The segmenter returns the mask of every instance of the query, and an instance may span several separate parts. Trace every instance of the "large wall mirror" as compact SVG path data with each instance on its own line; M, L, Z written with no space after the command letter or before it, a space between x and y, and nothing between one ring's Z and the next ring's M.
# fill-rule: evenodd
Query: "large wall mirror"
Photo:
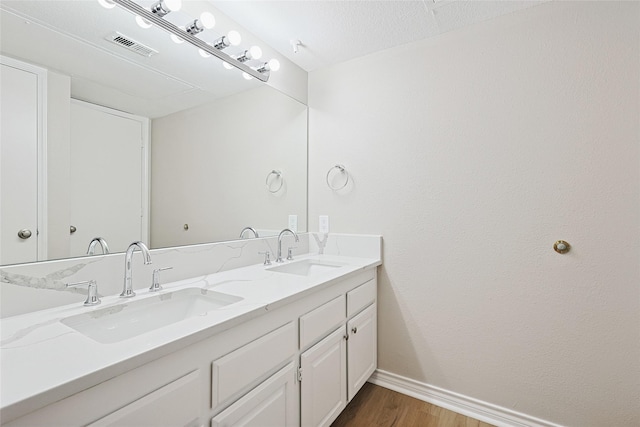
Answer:
M130 242L141 239L156 248L238 239L243 227L252 227L261 237L279 231L295 220L299 232L307 229L307 106L260 81L244 79L240 70L224 68L221 60L206 55L193 46L175 43L166 32L154 27L142 29L129 12L118 7L106 10L96 1L1 1L0 6L0 53L2 57L2 117L3 123L0 204L2 211L0 265L87 255L91 239L103 237L112 253L124 251ZM44 153L31 152L38 171L31 174L23 161L27 154L16 155L8 144L29 134L44 145ZM20 64L27 64L27 74L45 70L46 85L36 86L31 97L12 89L20 86ZM208 7L206 2L183 2L187 7L166 17L177 25L184 25L198 5ZM209 43L233 29L224 17L213 30L197 35ZM23 123L21 110L28 98L34 100L38 118ZM35 221L20 213L5 213L12 208L26 209L22 199L35 200ZM47 196L28 194L28 181ZM230 47L224 52L232 55L251 46ZM37 96L44 94L45 104L37 107ZM24 230L32 232L29 238L17 235ZM25 254L20 251L30 244L36 246ZM126 49L128 42L136 43L135 49ZM4 122L22 125L16 130ZM93 252L102 254L99 244ZM139 1L147 8L152 2Z

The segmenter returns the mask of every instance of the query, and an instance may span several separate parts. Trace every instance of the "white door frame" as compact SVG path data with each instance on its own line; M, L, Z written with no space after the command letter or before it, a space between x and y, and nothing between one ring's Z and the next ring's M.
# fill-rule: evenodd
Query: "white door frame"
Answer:
M0 55L0 63L4 65L23 70L37 75L37 94L38 98L37 107L37 150L38 154L37 165L37 228L36 235L37 243L37 260L32 261L46 260L48 251L47 208L47 124L47 70L43 68L21 61L6 56Z
M113 115L136 121L141 123L142 135L141 134L142 146L142 167L141 171L142 173L141 204L142 208L141 217L141 239L145 244L149 245L150 223L149 219L150 203L150 157L149 153L150 125L150 118L139 116L102 106L71 98L71 102L80 105Z

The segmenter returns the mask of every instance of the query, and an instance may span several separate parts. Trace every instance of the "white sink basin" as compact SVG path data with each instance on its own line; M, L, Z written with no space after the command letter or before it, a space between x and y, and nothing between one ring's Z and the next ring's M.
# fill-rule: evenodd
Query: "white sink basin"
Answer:
M293 274L303 276L309 276L335 270L337 268L343 267L345 264L336 263L314 260L307 259L305 260L296 261L271 268L268 270L282 273Z
M235 303L244 299L240 297L198 288L188 288L182 290L128 302L63 319L61 322L88 337L100 343L115 343L172 324L191 317L205 314L209 311Z

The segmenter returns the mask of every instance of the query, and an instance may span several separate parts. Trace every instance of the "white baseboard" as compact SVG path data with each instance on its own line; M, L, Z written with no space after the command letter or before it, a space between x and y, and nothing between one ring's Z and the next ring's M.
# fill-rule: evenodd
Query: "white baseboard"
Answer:
M392 373L377 369L369 380L369 382L450 410L499 427L561 427L560 425L524 414L453 392Z

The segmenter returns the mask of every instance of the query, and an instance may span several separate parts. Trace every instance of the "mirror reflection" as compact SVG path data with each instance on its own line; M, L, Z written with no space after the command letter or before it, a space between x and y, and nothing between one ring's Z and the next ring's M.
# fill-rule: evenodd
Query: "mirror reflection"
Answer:
M262 237L287 227L291 218L298 221L298 231L306 231L307 145L307 106L256 80L245 80L238 70L225 69L219 59L202 57L196 48L174 43L167 34L156 28L141 29L129 13L116 7L107 11L94 1L3 1L0 5L1 102L2 110L0 210L3 217L0 226L0 265L104 253L123 252L132 241L141 240L154 248L238 239L243 228L251 227ZM158 52L145 57L108 40L116 33ZM215 29L198 36L212 41L234 29L223 17ZM171 17L179 23L202 2L187 2L191 9ZM254 232L243 234L246 239L254 236ZM239 52L249 46L237 46Z

